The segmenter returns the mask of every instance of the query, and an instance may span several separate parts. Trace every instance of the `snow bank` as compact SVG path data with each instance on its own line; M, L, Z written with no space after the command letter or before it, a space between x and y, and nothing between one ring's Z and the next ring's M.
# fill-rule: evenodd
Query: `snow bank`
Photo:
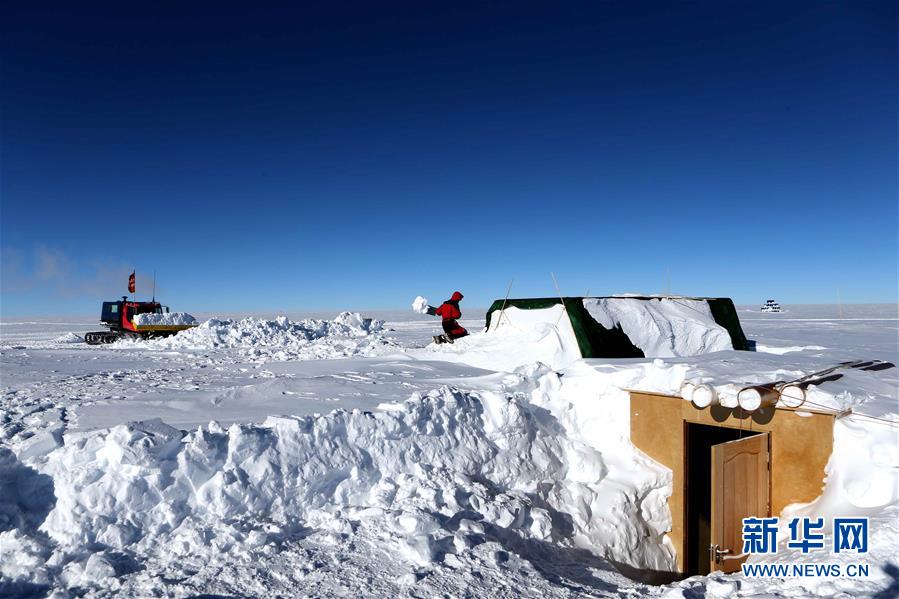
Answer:
M295 322L284 316L271 320L255 318L246 318L239 320L225 320L211 319L194 328L179 332L176 336L150 341L155 348L203 350L235 348L241 350L241 355L278 360L321 359L374 354L391 343L383 337L384 321L364 317L358 313L342 312L332 320L305 319Z
M422 296L417 296L412 304L412 309L416 312L422 314L427 314L428 303L428 299Z
M134 324L138 326L149 326L153 325L158 326L166 325L169 326L177 326L192 325L197 323L196 319L190 314L183 312L171 312L162 314L150 313L138 314L133 319Z
M617 297L613 298L584 298L583 306L595 320L605 328L610 329L620 326L631 342L643 351L646 357L664 357L689 356L733 349L732 341L727 330L716 323L706 301L675 298L646 300Z
M56 338L53 342L63 344L84 343L84 339L82 336L72 332L68 332Z
M359 529L376 532L399 558L421 568L491 539L506 543L521 539L583 547L637 567L660 568L672 565L672 555L662 538L668 519L663 497L671 475L650 463L626 444L608 457L576 437L569 437L547 408L533 405L531 399L553 395L560 387L559 375L543 367L509 376L505 392L466 393L446 387L423 396L415 394L398 409L376 414L338 411L322 417L270 417L262 425L234 425L225 430L213 422L187 434L156 420L101 431L66 435L66 444L48 455L43 471L53 477L56 504L39 528L53 546L55 560L37 561L31 576L91 586L101 574L115 575L109 552L129 553L172 564L187 557L231 562L269 551L296 532L311 529L318 534L351 534ZM41 535L17 522L10 548L18 551ZM86 552L85 547L105 547L105 553Z
M562 304L543 309L520 309L516 307L507 307L502 313L496 312L492 316L489 330L456 340L454 344L434 345L429 350L441 354L441 358L456 361L491 370L511 371L519 367L538 362L560 369L580 359L581 355L576 336Z

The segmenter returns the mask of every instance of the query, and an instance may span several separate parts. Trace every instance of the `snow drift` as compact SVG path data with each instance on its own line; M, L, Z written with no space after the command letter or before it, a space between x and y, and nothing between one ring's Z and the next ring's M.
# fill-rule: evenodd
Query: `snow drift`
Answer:
M384 322L351 312L342 312L332 320L306 319L295 322L284 316L270 320L255 318L246 318L239 320L225 320L211 319L194 328L180 332L171 337L150 341L155 348L183 350L204 350L237 348L240 354L278 360L289 360L319 359L363 355L372 355L393 344L384 338Z
M225 430L214 422L186 434L159 421L135 423L102 431L67 435L66 444L50 454L42 470L52 476L56 503L35 532L36 522L13 521L15 535L2 544L17 552L10 565L28 562L33 567L16 569L19 578L92 586L117 573L114 556L125 553L168 562L192 556L208 560L251 559L255 553L268 551L297 531L312 529L325 534L350 534L359 528L376 532L409 564L422 567L491 539L531 539L571 546L586 546L621 562L654 569L670 566L672 557L662 538L668 522L663 495L670 475L625 447L608 464L600 452L567 434L548 410L530 405L529 395L559 388L559 376L543 368L511 378L509 392L466 393L446 387L424 396L414 394L399 410L379 413L337 411L322 417L270 417L262 425L234 425ZM8 456L6 467L21 470L25 467Z
M482 368L507 371L538 362L560 369L580 359L581 355L575 333L562 305L558 305L543 309L523 309L508 306L501 314L496 314L491 321L489 330L458 339L453 344L433 345L430 350L440 353L442 359L454 360Z

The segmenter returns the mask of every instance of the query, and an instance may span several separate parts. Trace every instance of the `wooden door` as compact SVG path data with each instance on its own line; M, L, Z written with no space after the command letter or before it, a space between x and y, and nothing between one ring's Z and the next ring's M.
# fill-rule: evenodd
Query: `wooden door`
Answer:
M710 558L712 571L734 572L738 570L747 556L742 554L742 519L748 517L767 517L769 512L769 433L761 433L749 437L712 446L712 509Z

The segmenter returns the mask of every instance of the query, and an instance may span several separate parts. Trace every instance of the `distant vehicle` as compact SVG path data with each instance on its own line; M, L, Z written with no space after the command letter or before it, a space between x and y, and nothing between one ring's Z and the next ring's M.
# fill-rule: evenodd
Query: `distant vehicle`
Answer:
M100 324L108 328L108 331L91 332L85 333L85 340L87 344L95 345L112 343L123 338L143 339L173 335L180 331L195 327L197 323L187 324L154 324L142 325L136 323L135 316L142 314L169 314L169 308L155 301L146 302L128 301L127 296L123 296L121 301L102 302L101 319Z
M768 299L765 304L761 307L760 311L770 313L779 313L782 311L779 303L772 299Z

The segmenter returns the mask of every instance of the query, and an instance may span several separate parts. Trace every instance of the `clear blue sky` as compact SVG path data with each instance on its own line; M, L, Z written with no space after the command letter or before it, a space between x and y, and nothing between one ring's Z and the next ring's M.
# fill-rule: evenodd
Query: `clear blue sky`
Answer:
M190 311L406 307L419 292L437 301L460 288L469 306L485 306L514 279L513 296L553 296L552 270L567 295L663 291L670 268L672 293L733 297L739 303L759 303L770 297L793 304L843 302L895 302L897 293L897 6L895 2L584 2L414 2L404 3L47 3L9 2L1 8L0 171L3 315L94 313L102 300L122 295L131 267L138 269L139 296L150 293L146 277L158 271L158 296L175 308Z

